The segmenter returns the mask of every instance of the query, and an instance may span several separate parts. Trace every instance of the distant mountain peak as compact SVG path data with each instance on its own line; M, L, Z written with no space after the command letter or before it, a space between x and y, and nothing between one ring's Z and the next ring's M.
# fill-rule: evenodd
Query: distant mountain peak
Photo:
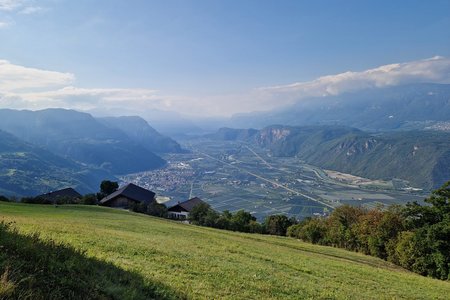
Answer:
M158 153L179 153L184 151L178 143L172 139L161 134L148 124L148 122L139 116L123 116L121 117L112 117L96 118L99 122L110 128L118 129L123 132L132 140L138 143L151 151Z

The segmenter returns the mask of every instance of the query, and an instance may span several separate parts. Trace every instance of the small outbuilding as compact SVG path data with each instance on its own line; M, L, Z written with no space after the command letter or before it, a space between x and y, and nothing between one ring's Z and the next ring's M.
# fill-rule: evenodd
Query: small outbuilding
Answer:
M55 203L63 201L68 202L75 202L83 197L82 196L82 195L72 188L66 188L58 190L43 194L35 197L38 198L44 199L50 202Z
M106 206L112 207L129 208L135 204L146 203L144 204L149 204L155 201L155 193L149 190L143 188L131 183L129 183L116 191L100 200L100 204Z
M188 200L180 203L180 202L173 206L169 208L168 209L168 217L173 219L177 219L184 220L188 218L189 214L195 206L206 202L202 201L199 197L194 197L194 198Z

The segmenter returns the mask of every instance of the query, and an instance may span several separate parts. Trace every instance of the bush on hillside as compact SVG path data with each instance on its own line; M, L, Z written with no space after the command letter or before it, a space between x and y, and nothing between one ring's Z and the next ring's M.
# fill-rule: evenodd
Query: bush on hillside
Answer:
M146 213L150 215L158 217L165 218L168 216L168 211L167 207L163 204L158 203L155 201L153 202L147 206Z
M106 180L103 180L100 185L100 192L96 194L97 200L101 201L100 200L114 192L119 188L118 182Z
M36 204L53 204L53 202L48 199L47 199L40 197L24 197L19 200L23 203Z
M189 214L188 219L193 225L208 226L205 224L209 223L207 219L208 214L210 219L212 213L213 215L213 211L209 204L205 203L201 203L194 206Z
M297 238L315 244L325 244L326 230L327 230L326 225L324 219L316 218L308 218L298 224L290 226L287 231L287 235L291 237Z
M77 204L79 203L79 199L77 199L69 197L58 197L55 201L46 197L42 197L38 196L39 197L25 197L21 199L22 204L23 203L36 204L55 204L59 205L66 204Z
M264 226L256 221L256 218L249 213L243 210L240 210L233 214L227 210L221 213L218 212L211 208L210 204L202 203L195 206L189 214L189 221L195 225L211 227L221 229L243 232L254 233L265 233Z
M266 217L264 224L265 229L267 233L273 235L286 236L287 232L287 230L289 227L298 223L296 219L294 218L288 218L287 216L283 215L273 215Z
M164 204L160 204L155 201L153 201L153 202L149 204L143 203L135 203L129 208L134 212L146 214L153 216L165 218L168 216L168 212L167 208Z
M139 213L146 213L147 209L147 204L143 203L133 203L130 208L131 211Z
M97 205L98 203L97 197L96 194L86 194L81 198L79 203L81 204L88 205Z

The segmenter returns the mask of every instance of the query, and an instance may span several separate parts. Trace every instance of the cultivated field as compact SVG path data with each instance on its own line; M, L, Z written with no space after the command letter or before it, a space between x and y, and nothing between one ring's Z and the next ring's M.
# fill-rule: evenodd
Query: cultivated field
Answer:
M450 283L423 277L409 272L379 259L333 248L311 245L287 238L229 232L177 223L124 211L100 207L74 206L46 206L4 203L0 202L0 221L14 221L21 233L41 232L41 239L53 239L86 251L86 256L93 257L112 263L120 268L138 275L142 282L165 289L167 297L185 297L191 299L446 299L450 293Z

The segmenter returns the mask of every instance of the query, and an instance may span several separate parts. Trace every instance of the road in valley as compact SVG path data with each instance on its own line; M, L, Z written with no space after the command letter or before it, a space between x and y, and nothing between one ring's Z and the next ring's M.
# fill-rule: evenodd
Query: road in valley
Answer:
M194 152L198 154L208 158L219 162L223 164L236 169L241 172L251 175L261 180L290 192L303 197L307 199L323 205L330 208L334 209L335 207L330 204L326 202L310 196L293 189L286 186L270 179L268 179L260 175L253 172L251 172L242 168L222 160L214 157L206 153L193 149Z

